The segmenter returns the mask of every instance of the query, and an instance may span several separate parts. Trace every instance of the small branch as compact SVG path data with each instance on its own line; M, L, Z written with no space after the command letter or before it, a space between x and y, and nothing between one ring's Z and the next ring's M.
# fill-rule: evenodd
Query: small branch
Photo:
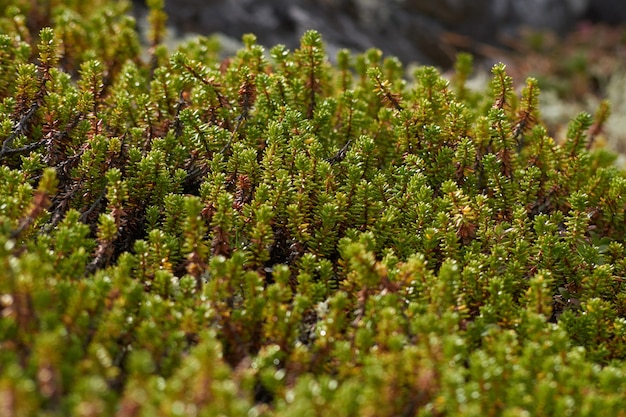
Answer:
M326 160L332 164L339 162L340 162L344 159L351 144L352 140L351 139L346 142L346 143L334 156Z
M28 123L40 106L38 102L34 102L30 107L24 114L16 124L8 138L4 140L2 147L0 150L0 161L6 155L22 151L27 147L17 149L12 149L13 142L18 135L22 134L26 134L28 129L26 125Z

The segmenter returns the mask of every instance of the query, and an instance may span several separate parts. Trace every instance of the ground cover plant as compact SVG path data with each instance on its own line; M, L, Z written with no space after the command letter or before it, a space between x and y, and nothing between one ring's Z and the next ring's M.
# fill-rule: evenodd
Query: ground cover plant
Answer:
M541 122L537 82L532 78L517 92L503 65L495 65L490 90L478 94L464 85L473 65L468 55L459 55L453 80L443 79L434 67L417 67L407 81L402 63L373 49L359 56L341 50L331 65L319 33L306 32L295 52L278 45L266 51L248 34L238 54L221 60L216 43L207 37L188 41L172 52L162 45L166 18L158 1L150 2L149 50L146 55L125 2L47 2L47 9L27 1L0 2L0 414L4 416L322 416L503 416L624 415L626 337L625 178L612 164L614 157L593 144L610 110L605 102L594 116L582 113L572 119L565 137L552 139Z

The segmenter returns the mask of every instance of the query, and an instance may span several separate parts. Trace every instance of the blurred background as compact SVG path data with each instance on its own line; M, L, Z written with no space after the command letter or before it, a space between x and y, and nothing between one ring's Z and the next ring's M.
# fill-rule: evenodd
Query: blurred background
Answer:
M280 43L292 49L297 48L300 36L308 29L317 29L322 34L329 57L333 60L340 47L360 52L376 46L387 55L394 55L406 64L435 65L444 72L450 69L459 50L470 52L475 56L477 85L488 80L488 72L493 64L502 61L517 83L523 83L527 76L538 77L542 91L542 114L551 132L557 139L569 120L580 111L594 112L601 99L609 98L613 111L605 130L605 138L597 142L626 156L626 0L207 0L165 0L165 9L169 16L170 33L177 39L197 34L218 36L227 54L235 51L243 34L253 32L261 44L270 47ZM135 0L139 15L145 8L144 1Z
M423 64L450 65L458 48L473 51L477 54L488 52L487 46L506 46L524 30L548 31L562 35L574 29L582 22L617 24L626 21L626 0L372 0L165 0L165 7L172 25L180 31L205 34L220 33L236 39L249 32L255 33L262 44L271 45L282 43L292 48L296 46L302 33L308 29L316 29L323 34L331 57L336 49L344 47L359 51L374 46L407 62L415 61Z

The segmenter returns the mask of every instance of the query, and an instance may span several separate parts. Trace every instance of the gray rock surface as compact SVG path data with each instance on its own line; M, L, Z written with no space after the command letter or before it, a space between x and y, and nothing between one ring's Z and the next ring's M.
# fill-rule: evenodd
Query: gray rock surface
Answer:
M511 35L524 26L563 32L573 27L579 19L588 18L614 23L626 21L626 1L621 0L355 0L166 0L166 9L172 25L181 31L205 34L220 33L239 39L243 33L256 33L260 43L269 46L281 43L291 48L297 47L301 34L308 29L316 29L321 32L328 46L329 55L333 56L337 49L345 47L355 50L365 50L374 46L405 61L446 66L451 63L458 47L471 50L474 42L497 44L503 35Z

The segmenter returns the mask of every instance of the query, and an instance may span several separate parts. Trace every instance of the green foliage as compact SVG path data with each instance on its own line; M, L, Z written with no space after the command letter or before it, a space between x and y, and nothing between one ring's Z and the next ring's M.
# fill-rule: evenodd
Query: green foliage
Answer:
M625 236L626 178L592 142L610 110L605 102L594 117L582 113L571 122L565 138L553 140L540 121L537 80L528 79L519 96L503 64L494 66L490 92L481 96L464 85L472 70L472 57L460 54L452 83L431 67L418 67L409 81L400 62L373 49L358 57L343 49L331 65L319 33L306 31L296 52L279 45L267 52L248 34L241 52L219 63L212 40L191 40L170 53L162 44L166 21L162 1L150 1L149 54L142 56L133 20L125 15L126 3L47 2L48 8L31 7L33 1L0 6L0 141L0 415L118 415L283 415L623 415L626 348Z

